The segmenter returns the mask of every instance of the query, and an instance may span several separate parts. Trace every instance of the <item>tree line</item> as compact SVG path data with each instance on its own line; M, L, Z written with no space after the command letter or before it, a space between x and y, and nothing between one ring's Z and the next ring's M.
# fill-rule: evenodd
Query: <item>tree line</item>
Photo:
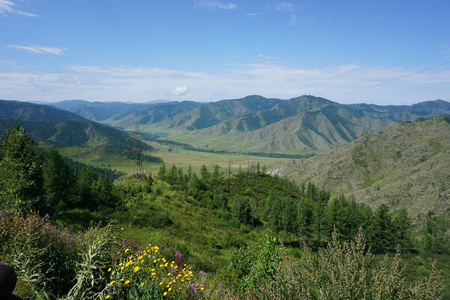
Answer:
M200 205L214 210L217 215L225 219L234 226L243 230L260 227L268 228L286 245L300 246L304 240L313 250L326 246L331 239L333 231L338 233L342 241L351 241L362 227L368 243L374 253L395 252L398 246L405 252L414 252L424 250L436 253L449 253L449 242L444 231L449 225L445 225L446 215L437 217L430 212L420 233L415 229L406 209L402 209L392 212L387 204L381 204L374 210L369 206L342 195L332 197L328 191L318 188L314 183L304 183L299 187L285 178L268 175L263 171L266 167L254 166L245 171L241 170L233 175L230 170L221 170L217 164L210 172L204 164L198 175L192 172L190 166L187 172L173 165L169 168L163 163L158 174L158 179L163 180L170 184L171 189L182 192L185 196L194 198ZM153 179L149 177L147 185L151 186Z
M23 127L16 125L8 130L0 139L0 194L2 206L7 209L21 207L25 209L30 209L57 216L63 211L78 208L94 211L106 209L113 209L119 204L120 200L115 194L112 180L121 175L120 173L88 167L82 164L71 161L63 157L57 150L53 149L46 151L38 148L25 132Z

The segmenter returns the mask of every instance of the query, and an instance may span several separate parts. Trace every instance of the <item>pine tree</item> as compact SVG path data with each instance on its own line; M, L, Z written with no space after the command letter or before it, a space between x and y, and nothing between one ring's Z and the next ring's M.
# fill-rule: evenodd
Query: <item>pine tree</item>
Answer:
M24 131L23 127L16 125L7 131L0 139L0 193L1 201L10 201L9 205L16 205L20 203L26 207L30 207L36 209L40 208L43 191L42 157L39 153L33 142Z
M46 212L53 214L57 213L63 209L74 206L74 188L75 178L69 166L57 150L52 149L47 154L47 159L44 166L43 172L44 180L45 204Z

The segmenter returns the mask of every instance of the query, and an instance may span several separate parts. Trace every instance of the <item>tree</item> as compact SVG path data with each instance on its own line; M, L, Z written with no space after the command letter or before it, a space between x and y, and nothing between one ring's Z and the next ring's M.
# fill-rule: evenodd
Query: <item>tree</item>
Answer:
M313 206L312 200L304 198L300 198L298 204L297 225L298 223L298 232L301 236L303 238L306 240L310 239L312 231L312 225L314 221Z
M80 203L77 205L81 208L86 208L92 210L97 209L98 205L94 192L98 178L99 176L90 168L83 168L79 173L77 177L78 194L80 198Z
M200 174L202 179L205 180L209 178L210 178L210 174L207 169L205 165L202 165L201 169L200 170Z
M158 178L161 180L166 180L167 174L167 170L165 164L163 163L159 170L158 174Z
M21 203L26 207L31 207L35 209L39 209L41 199L43 192L42 157L39 153L33 142L24 131L23 127L16 125L7 131L0 139L0 194L2 201L8 198L16 204Z
M393 237L392 218L387 205L385 204L381 204L374 213L373 220L371 227L371 235L370 240L372 248L375 253L384 253L388 251L393 249L396 245L392 245Z
M47 159L44 165L43 173L44 181L45 203L46 213L54 214L67 207L74 206L73 202L75 183L75 178L69 166L57 150L52 149L47 154Z

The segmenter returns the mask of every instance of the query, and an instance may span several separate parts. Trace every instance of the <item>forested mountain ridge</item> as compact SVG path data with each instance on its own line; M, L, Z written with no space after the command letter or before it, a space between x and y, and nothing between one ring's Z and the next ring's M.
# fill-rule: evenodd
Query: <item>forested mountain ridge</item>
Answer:
M60 122L70 120L78 120L82 122L83 118L75 114L69 112L65 110L50 106L36 104L25 102L4 100L0 100L0 119L14 119L30 121Z
M96 104L104 109L93 108L93 104L85 105L81 102L77 102L76 109L70 109L75 113L117 127L131 129L137 121L144 131L155 132L171 131L169 139L179 142L186 143L198 148L231 151L296 154L301 153L319 153L339 146L354 140L364 134L390 126L398 122L411 121L421 117L427 118L439 115L450 115L450 103L441 100L429 101L409 106L382 106L367 104L358 104L344 105L323 98L311 96L302 96L287 100L275 99L254 95L243 98L206 103L200 103L189 101L148 104L126 104L120 113L112 115L113 107L117 107L119 103L110 103ZM92 116L105 110L104 116Z
M384 203L388 204L392 209L406 208L412 216L416 217L425 215L428 211L433 210L437 213L442 213L450 208L450 150L450 126L448 117L438 117L430 119L397 124L385 129L367 134L348 144L308 159L292 160L278 168L275 172L292 179L297 183L306 182L313 182L319 186L324 187L336 194L353 195L358 202L362 202L374 207Z
M30 136L31 138L45 146L54 147L74 147L85 148L89 151L97 151L116 154L122 156L133 158L133 153L126 150L133 149L133 140L129 138L129 134L119 129L85 119L73 113L47 105L41 105L24 102L10 101L6 101L0 100L0 134L2 134L15 125L21 125ZM160 158L144 155L143 159L145 160L161 162ZM151 150L150 145L145 150Z

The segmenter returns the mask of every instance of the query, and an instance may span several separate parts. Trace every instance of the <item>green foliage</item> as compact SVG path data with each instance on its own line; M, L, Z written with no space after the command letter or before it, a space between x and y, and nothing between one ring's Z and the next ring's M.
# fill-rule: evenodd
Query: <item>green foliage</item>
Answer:
M43 170L44 183L45 203L44 205L45 211L53 215L68 207L75 207L75 177L69 166L64 160L57 150L53 149L47 152L47 158Z
M104 288L109 282L110 276L107 270L112 262L112 257L111 252L114 239L113 236L113 229L111 226L101 227L96 227L92 228L87 231L84 236L83 242L80 248L80 260L76 266L76 282L68 293L67 298L70 299L96 299L102 297L104 292Z
M423 251L427 253L446 254L450 254L450 224L449 220L450 216L450 210L447 210L443 215L439 216L434 216L434 212L428 212L425 223L422 230L422 238L420 247Z
M261 278L259 289L255 290L256 299L364 299L443 299L443 281L435 267L427 278L415 283L406 281L402 274L404 269L399 253L396 254L392 260L387 256L379 264L373 265L373 256L367 248L364 236L360 231L354 241L341 243L337 235L334 231L332 239L328 246L316 255L305 244L303 256L298 261L286 255L281 264L277 265L275 276L267 278Z
M22 205L26 207L39 207L39 202L43 192L42 158L38 150L34 145L32 140L25 133L23 128L17 125L7 131L0 139L0 197L3 204L11 207L15 205Z
M75 273L75 264L77 260L77 251L81 241L81 237L67 228L58 228L52 225L49 221L49 215L43 218L33 214L24 214L18 211L5 211L0 209L0 257L5 257L7 262L12 264L16 270L19 280L18 289L18 294L26 299L43 297L47 298L61 294L67 293L71 286Z
M257 250L249 247L242 247L229 255L228 264L220 272L219 278L229 287L233 286L237 291L244 292L249 289L254 290L258 290L259 286L259 280L263 279L264 280L270 279L274 276L279 259L278 253L275 247L275 243L276 239L267 235L266 237L265 244Z

